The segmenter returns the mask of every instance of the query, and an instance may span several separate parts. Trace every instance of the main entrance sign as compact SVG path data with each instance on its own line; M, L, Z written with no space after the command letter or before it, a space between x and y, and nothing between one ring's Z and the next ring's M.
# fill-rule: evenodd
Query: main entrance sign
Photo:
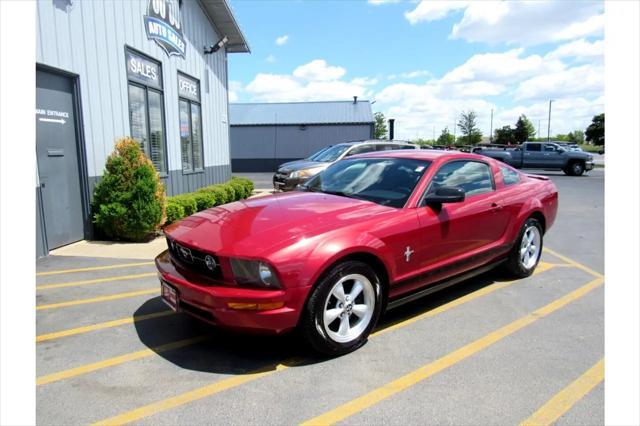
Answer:
M149 0L147 13L144 17L145 28L148 39L153 40L170 56L173 55L185 57L186 45L182 29L180 15L180 10L178 0Z

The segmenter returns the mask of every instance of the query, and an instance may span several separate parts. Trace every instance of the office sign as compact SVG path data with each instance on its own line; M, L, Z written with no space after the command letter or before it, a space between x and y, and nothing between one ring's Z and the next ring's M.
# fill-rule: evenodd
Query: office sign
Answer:
M179 96L185 98L199 102L200 98L199 81L178 72L178 90Z
M162 72L159 64L158 63L127 49L126 52L127 74L128 79L134 81L141 83L145 85L161 89L162 87Z
M178 0L149 0L147 13L144 17L145 28L148 39L156 42L169 56L173 55L185 57L186 45L181 24L179 3Z

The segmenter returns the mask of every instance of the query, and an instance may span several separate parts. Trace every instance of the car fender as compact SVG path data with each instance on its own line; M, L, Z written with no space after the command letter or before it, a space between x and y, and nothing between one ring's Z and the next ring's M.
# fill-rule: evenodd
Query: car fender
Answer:
M331 236L327 238L321 243L317 245L313 251L308 257L306 262L300 275L300 286L307 286L314 285L329 268L338 261L351 255L362 254L373 256L380 261L386 270L387 275L391 278L394 274L392 255L391 250L383 241L371 234L367 233L358 233L356 237L357 241L351 236Z
M524 224L527 219L534 214L539 214L547 221L544 207L541 201L537 198L531 198L525 203L524 203L514 222L515 225L511 231L509 240L513 243L515 243L521 228Z

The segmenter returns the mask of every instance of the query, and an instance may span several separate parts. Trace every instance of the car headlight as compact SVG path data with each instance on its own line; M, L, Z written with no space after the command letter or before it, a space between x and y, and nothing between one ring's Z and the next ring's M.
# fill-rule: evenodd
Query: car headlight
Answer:
M292 172L290 176L292 178L307 178L313 176L321 171L323 169L316 168L312 168L310 169L306 169Z
M231 258L230 261L233 274L237 283L241 285L248 285L257 286L265 288L281 288L279 281L271 266L264 262L255 260L250 260Z
M591 155L588 156L588 161L593 161L593 156Z

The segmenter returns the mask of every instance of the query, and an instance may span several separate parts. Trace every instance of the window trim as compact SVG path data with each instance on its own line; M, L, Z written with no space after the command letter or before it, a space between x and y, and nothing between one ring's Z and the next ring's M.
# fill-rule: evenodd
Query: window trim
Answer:
M429 182L422 195L418 204L418 206L424 206L424 201L431 187L433 177L444 167L449 164L457 162L472 162L479 163L484 165L488 168L492 186L492 190L484 193L468 195L465 192L465 201L470 198L484 195L497 192L494 174L493 169L489 163L481 160L475 159L453 159L447 161L440 166L431 176Z
M125 76L127 92L127 106L129 125L129 135L133 138L131 118L131 98L129 92L129 85L135 86L144 90L145 104L145 111L147 138L150 138L151 131L150 128L150 121L148 95L149 90L159 93L161 100L162 127L164 151L163 160L165 171L163 172L156 170L161 178L167 178L169 174L166 123L166 108L164 96L164 73L162 69L162 62L140 51L125 44L124 48L125 62ZM162 80L162 87L158 88L146 85L142 83L129 78L127 70L127 52L129 51L150 61L154 62L160 67ZM151 162L151 145L149 139L148 148L149 152L143 152Z
M177 85L179 75L182 75L187 78L198 82L198 95L199 101L197 101L181 96L178 88L178 128L181 152L181 169L183 175L201 174L205 173L205 157L202 114L203 115L202 101L201 80L177 69L176 80ZM181 101L186 102L188 106L189 126L191 143L191 148L192 168L189 170L184 170L184 166L182 162L182 147L180 129L180 110L179 106ZM201 157L202 167L197 169L193 167L194 150L193 137L193 127L192 104L196 104L200 109L199 117L201 145Z

